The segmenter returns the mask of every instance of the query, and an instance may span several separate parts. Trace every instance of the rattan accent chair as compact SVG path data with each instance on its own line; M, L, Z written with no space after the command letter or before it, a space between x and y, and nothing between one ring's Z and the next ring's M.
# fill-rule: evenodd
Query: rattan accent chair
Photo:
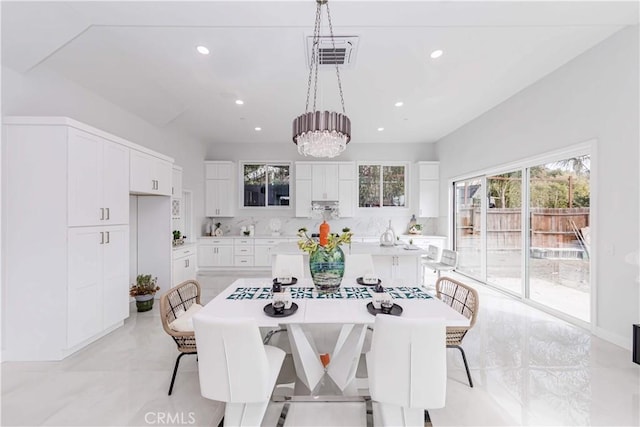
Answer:
M187 354L192 354L197 355L195 336L194 331L186 332L179 332L174 330L169 326L176 318L189 309L194 303L201 304L201 286L196 280L188 280L172 288L160 297L160 315L164 331L172 337L175 342L180 353L176 360L168 395L171 395L179 365L181 357Z
M471 377L465 353L461 346L463 339L468 331L473 327L476 321L479 303L478 295L477 291L469 286L451 278L443 276L436 281L436 297L441 300L466 317L471 320L469 327L446 327L446 343L448 348L456 348L460 350L464 363L470 387L474 387Z

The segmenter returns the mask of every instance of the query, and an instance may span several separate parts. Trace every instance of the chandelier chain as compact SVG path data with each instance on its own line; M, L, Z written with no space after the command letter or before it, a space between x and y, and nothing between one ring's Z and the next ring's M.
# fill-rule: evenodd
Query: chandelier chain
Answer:
M312 80L315 72L313 103L313 109L315 112L317 87L317 61L317 55L319 44L319 36L321 17L321 3L317 4L316 12L312 44L312 48L309 71L307 92L306 96L305 113L309 111L309 104Z
M335 67L338 85L341 102L342 108L343 113L346 114L342 87L340 74L337 60L335 62ZM333 31L331 18L329 5L328 2L326 4L329 29L334 55L336 52L335 41Z

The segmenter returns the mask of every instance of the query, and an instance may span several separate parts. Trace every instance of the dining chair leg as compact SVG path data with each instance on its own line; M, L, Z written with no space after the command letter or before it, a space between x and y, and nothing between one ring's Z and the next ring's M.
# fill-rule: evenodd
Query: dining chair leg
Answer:
M181 357L187 354L196 354L196 358L197 357L197 353L187 353L181 352L177 358L175 364L174 368L171 382L169 390L168 395L171 395L178 369Z
M470 387L473 388L473 384L470 373L465 353L462 347L458 345L448 345L447 347L451 348L455 348L459 349L462 355L463 360L467 375Z

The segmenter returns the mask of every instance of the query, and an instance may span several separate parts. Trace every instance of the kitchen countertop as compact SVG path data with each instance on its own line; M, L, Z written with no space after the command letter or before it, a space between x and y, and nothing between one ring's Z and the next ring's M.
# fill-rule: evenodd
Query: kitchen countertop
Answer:
M299 237L296 235L284 235L274 236L267 234L263 235L256 235L252 236L236 235L210 236L202 236L197 239L221 239L244 238L260 238L283 239L296 239ZM445 240L446 236L434 235L423 235L405 234L401 234L397 236L404 240L414 238L440 238ZM379 239L381 235L369 236L360 235L356 235L352 238L356 239Z
M424 255L428 253L426 250L420 249L409 250L405 249L405 245L400 245L392 247L383 247L376 243L365 243L355 242L350 245L346 244L341 246L343 252L354 254L370 254L373 256L412 256L412 257ZM281 243L272 249L272 254L299 254L302 252L298 247L296 243L291 242L287 243Z

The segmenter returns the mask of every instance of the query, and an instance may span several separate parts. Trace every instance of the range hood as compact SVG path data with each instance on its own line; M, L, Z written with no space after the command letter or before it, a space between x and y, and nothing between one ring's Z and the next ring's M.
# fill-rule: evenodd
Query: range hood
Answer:
M314 218L321 218L325 220L332 219L337 219L340 217L339 212L339 201L330 201L323 200L319 201L311 201L311 216Z

